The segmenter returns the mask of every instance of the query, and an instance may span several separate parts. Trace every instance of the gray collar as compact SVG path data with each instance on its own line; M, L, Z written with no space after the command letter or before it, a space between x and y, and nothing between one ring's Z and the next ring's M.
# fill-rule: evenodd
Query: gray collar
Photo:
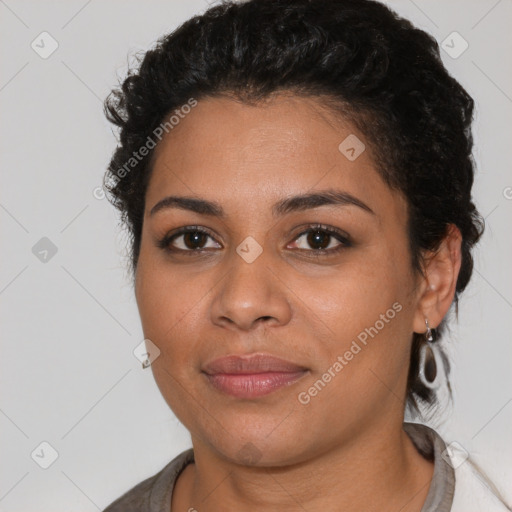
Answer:
M442 454L446 449L446 445L442 438L432 429L422 424L403 422L403 430L408 434L420 454L429 460L434 462L434 471L429 490L426 500L420 512L450 512L452 505L455 486L455 473L453 467L443 460Z

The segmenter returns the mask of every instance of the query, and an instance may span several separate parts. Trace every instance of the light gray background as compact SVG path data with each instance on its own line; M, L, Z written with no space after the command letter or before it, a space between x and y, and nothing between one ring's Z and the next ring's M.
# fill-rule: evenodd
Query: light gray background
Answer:
M47 512L100 510L130 487L161 469L169 460L191 444L186 430L177 422L158 391L150 370L143 371L131 351L144 339L124 260L126 237L119 228L116 213L107 200L94 197L116 141L102 113L102 100L126 69L127 54L147 49L157 38L208 6L206 0L112 1L28 1L0 0L0 113L2 261L0 283L2 342L0 362L0 429L1 433L0 510L6 512ZM512 205L511 149L512 145L511 0L402 0L387 3L442 42L455 30L469 43L469 48L455 60L442 50L444 63L478 103L474 130L478 168L475 190L476 203L487 221L487 230L477 254L474 277L461 302L459 324L453 324L450 346L455 406L445 414L446 422L434 424L447 442L457 441L479 462L512 503L512 444L510 436L512 420L511 338L512 326L512 246L510 228ZM60 44L50 58L42 59L30 45L45 30ZM30 455L45 440L58 452L58 459L47 469L42 469ZM45 236L57 246L57 253L44 264L32 252L33 246ZM39 460L50 455L43 448Z

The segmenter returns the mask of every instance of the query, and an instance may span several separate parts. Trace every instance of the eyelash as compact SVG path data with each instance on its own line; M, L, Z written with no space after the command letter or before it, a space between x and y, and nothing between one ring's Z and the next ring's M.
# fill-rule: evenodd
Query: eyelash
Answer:
M320 224L310 224L308 228L297 235L293 240L294 241L309 233L318 231L336 239L340 244L333 249L296 249L296 250L309 252L312 256L317 257L333 255L347 248L353 246L347 234L335 228ZM209 249L191 249L187 250L174 248L170 247L171 242L180 236L190 233L200 233L208 236L213 239L214 237L210 231L198 226L186 226L173 233L168 234L157 242L157 246L161 249L169 253L174 254L179 253L188 256L195 256L203 254Z

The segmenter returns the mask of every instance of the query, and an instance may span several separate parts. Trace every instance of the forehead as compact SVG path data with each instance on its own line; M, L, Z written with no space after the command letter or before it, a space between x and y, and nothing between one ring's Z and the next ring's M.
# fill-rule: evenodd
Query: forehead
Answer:
M209 98L201 100L161 141L155 151L152 174L146 197L147 210L165 194L195 195L230 204L235 200L244 202L244 207L264 201L274 202L284 196L302 193L319 188L341 188L357 196L363 196L368 200L384 200L387 193L390 200L392 193L376 170L370 148L363 135L349 122L335 115L314 99L282 94L264 103L249 105L226 98Z
M156 150L155 161L157 165L161 156L167 160L173 155L188 163L211 154L217 154L217 161L246 161L249 155L253 160L257 152L258 159L255 163L265 162L268 166L276 156L294 161L320 159L337 156L339 139L345 133L351 133L355 131L348 123L338 119L313 98L305 98L283 93L268 100L254 104L247 104L223 97L202 99L164 138Z

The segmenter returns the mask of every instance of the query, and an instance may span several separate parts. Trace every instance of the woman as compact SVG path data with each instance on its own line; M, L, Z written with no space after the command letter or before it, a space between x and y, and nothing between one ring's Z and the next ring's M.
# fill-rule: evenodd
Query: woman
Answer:
M225 2L192 19L157 44L106 102L107 117L120 128L120 143L110 163L105 185L131 233L131 259L136 298L146 341L147 361L165 400L191 434L193 448L179 455L157 474L134 487L109 506L105 511L364 510L415 512L461 512L510 510L487 485L462 448L447 445L435 431L422 424L404 422L405 409L419 412L436 404L436 388L448 367L438 346L446 315L472 276L472 248L482 234L483 223L471 199L474 168L471 156L473 100L442 66L436 41L381 4L367 0L252 0L242 3Z

